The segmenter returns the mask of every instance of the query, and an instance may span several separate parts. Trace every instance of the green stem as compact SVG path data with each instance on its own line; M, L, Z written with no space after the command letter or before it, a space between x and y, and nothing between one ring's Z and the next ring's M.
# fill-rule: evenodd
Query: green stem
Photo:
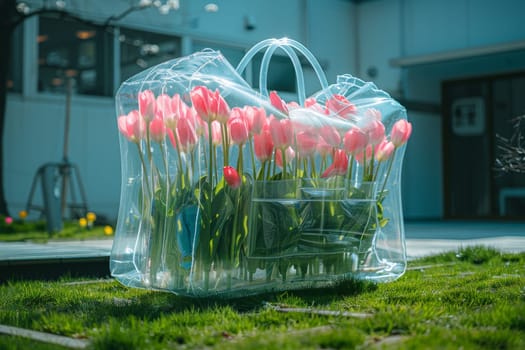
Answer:
M252 170L253 178L255 178L257 176L255 163L254 148L252 140L252 136L250 136L249 139L249 146L251 158L252 166Z
M223 152L224 156L223 158L224 162L224 166L230 165L229 164L229 143L227 131L225 124L221 124L221 133L223 148Z
M272 172L272 176L275 176L276 175L276 171L277 155L277 149L275 149L274 153L274 157L273 157L274 159L272 169L273 167Z
M379 196L380 196L379 200L382 200L383 198L383 194L385 190L388 179L389 176L391 171L394 160L396 149L394 149L394 150L391 157L389 161L389 166L388 164L387 172L385 176L385 178L381 191L379 192Z
M354 160L352 155L350 155L349 158L348 170L347 171L346 178L347 182L350 182L353 170L353 166Z
M210 203L213 199L213 164L213 158L211 155L213 147L212 132L212 127L211 122L208 122L208 131L209 153L210 151L208 170L208 180L210 184L211 191L210 192ZM210 207L209 205L210 209L211 210L211 205ZM210 212L211 215L211 211Z
M147 168L143 153L142 152L142 148L140 143L137 143L138 151L142 166L143 172L143 177L146 177L147 179ZM151 198L152 196L151 190L148 184L147 188L149 197Z
M282 180L285 180L286 178L286 165L287 167L286 159L285 148L281 149L282 161Z
M314 155L311 155L310 157L311 175L312 178L316 178L317 176L316 168L315 163L315 159Z

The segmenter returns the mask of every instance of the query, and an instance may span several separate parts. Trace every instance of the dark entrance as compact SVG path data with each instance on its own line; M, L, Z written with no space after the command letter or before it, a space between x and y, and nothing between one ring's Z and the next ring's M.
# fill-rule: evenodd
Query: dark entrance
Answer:
M511 137L514 131L512 119L525 114L525 72L511 74L450 81L446 81L442 84L443 106L443 135L445 206L444 211L446 218L465 219L494 218L500 217L504 218L525 219L525 174L504 174L495 170L496 159L499 154L496 135Z

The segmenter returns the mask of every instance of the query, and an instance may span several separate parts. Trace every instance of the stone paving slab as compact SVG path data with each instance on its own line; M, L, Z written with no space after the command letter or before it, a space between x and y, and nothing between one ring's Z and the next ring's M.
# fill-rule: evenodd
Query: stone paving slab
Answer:
M448 251L460 249L467 246L480 245L490 246L505 252L520 252L525 251L525 223L491 222L423 222L408 222L405 226L407 253L408 258L415 258ZM0 242L0 264L32 260L55 260L89 258L107 258L110 254L112 246L112 239L104 239L102 240L67 241L55 241L44 244L25 242L8 243Z

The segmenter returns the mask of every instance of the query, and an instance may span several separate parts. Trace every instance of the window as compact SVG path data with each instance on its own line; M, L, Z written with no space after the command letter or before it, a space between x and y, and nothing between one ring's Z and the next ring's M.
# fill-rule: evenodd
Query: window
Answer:
M163 62L181 56L181 39L178 37L160 34L129 29L121 27L119 40L120 42L120 60L121 82L138 73L147 68L154 66Z
M23 31L23 26L19 25L13 34L12 38L8 69L7 76L7 92L22 92L22 49L23 41L22 37Z
M74 89L76 93L89 95L110 96L113 91L113 75L111 74L113 65L112 52L112 35L97 27L75 21L46 17L40 17L39 26L39 33L37 38L38 46L38 91L64 94L66 92L67 78L75 79Z

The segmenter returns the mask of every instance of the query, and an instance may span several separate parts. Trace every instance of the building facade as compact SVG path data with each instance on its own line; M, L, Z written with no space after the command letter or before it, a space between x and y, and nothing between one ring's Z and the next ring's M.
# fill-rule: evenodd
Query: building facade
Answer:
M327 0L239 0L217 1L218 10L207 7L208 1L180 0L180 8L163 16L154 8L134 12L106 27L92 26L89 22L103 24L111 17L123 13L134 1L67 1L67 11L86 21L72 21L49 14L30 18L18 28L13 45L13 61L11 66L4 141L4 185L8 206L13 214L25 208L33 179L41 164L61 161L64 154L64 129L68 81L73 81L70 110L69 140L67 150L68 159L78 167L87 195L89 209L112 220L116 219L120 197L120 158L114 96L121 82L139 71L168 59L186 55L207 47L220 50L234 65L253 44L267 38L285 36L300 41L316 55L326 72L329 83L335 81L337 74L349 73L376 84L406 104L414 132L407 150L403 178L404 209L406 218L439 218L456 215L448 213L450 191L456 191L447 174L446 137L451 137L443 128L449 106L445 106L442 88L446 81L476 77L500 75L515 77L525 70L525 28L522 24L525 2L518 0L491 1L487 0L381 0L359 1ZM515 178L500 186L494 185L477 189L489 203L490 210L459 213L458 217L491 217L497 211L502 189L522 186L521 179ZM486 122L525 113L524 105L508 100L513 107L506 112L491 112ZM291 97L294 92L293 77L284 73L285 79L274 78L273 87ZM319 88L312 70L305 69L307 88L311 92ZM512 79L508 83L513 95L525 94L524 88ZM274 69L288 71L287 61L277 59ZM247 70L247 80L254 80L255 65ZM489 137L494 128L483 128L481 137ZM487 107L489 95L481 95ZM462 98L476 96L463 93ZM520 207L519 197L514 206Z

